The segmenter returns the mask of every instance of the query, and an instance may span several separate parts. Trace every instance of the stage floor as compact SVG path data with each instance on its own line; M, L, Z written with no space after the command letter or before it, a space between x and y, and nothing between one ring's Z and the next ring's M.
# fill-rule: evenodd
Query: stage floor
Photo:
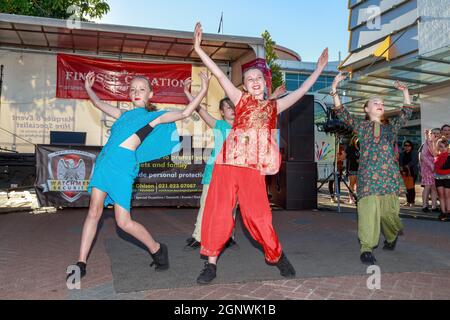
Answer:
M138 285L130 281L124 283L123 274L131 270L126 260L131 257L130 265L140 259L145 263L150 261L145 252L117 231L111 210L106 210L97 239L89 260L87 277L82 281L82 290L68 290L65 283L66 267L76 261L85 209L65 209L53 214L34 215L22 212L0 215L0 299L222 299L450 299L450 223L444 223L433 220L403 219L405 227L404 235L399 239L397 252L382 252L381 246L375 252L382 273L381 290L368 290L366 284L369 275L360 263L356 232L356 217L354 209L347 208L340 213L321 206L321 211L292 211L274 210L273 215L274 226L286 248L289 257L297 269L297 279L287 280L282 278L265 264L260 251L253 247L238 222L236 234L239 250L224 254L223 263L219 265L217 283L207 286L196 286L195 279L204 264L197 251L188 253L193 256L184 265L188 279L173 280L168 286L154 286L149 282ZM192 231L196 215L196 209L140 208L133 211L134 218L146 226L156 239L170 241L169 251L171 255L181 254L185 239L189 237ZM243 273L239 279L230 276L231 261L243 261L237 268L245 271L247 267L256 274L261 269L262 278L252 277L250 273ZM247 253L253 255L248 263L239 256ZM180 261L175 258L171 262L176 264Z

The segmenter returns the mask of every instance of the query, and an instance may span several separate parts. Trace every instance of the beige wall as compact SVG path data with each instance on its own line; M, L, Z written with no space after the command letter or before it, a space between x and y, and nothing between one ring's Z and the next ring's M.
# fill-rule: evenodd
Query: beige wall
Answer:
M446 87L438 90L427 92L426 94L422 94L420 99L421 107L421 123L422 131L426 129L431 129L441 127L445 124L450 124L450 87ZM424 138L422 133L422 140Z

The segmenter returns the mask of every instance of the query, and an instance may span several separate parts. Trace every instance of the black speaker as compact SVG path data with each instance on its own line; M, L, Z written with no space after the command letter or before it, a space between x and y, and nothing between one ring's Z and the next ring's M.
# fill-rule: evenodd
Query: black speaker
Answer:
M17 153L4 153L0 152L0 189L8 189L15 185L18 187L30 187L34 185L36 176L36 161L35 154Z
M317 209L317 164L314 162L295 162L283 161L279 173L270 178L269 190L271 195L270 202L288 210L310 210Z
M86 132L77 132L55 131L50 131L50 144L52 145L56 144L57 145L85 145L86 143Z
M280 132L280 149L283 161L301 161L314 162L314 156L314 95L306 95L293 106L289 109L280 114L278 119Z

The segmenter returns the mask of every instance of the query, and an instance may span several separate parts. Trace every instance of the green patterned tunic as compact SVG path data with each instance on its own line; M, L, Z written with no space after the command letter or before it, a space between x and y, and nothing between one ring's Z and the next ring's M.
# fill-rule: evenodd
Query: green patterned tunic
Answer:
M398 163L395 158L394 151L394 144L397 143L397 134L401 127L405 125L412 114L412 108L404 105L399 116L391 120L389 124L382 124L375 122L366 120L352 116L344 106L335 110L337 116L348 125L352 127L358 136L360 144L360 160L358 174L357 190L358 200L368 196L377 195L399 194L404 188L404 184L400 172Z

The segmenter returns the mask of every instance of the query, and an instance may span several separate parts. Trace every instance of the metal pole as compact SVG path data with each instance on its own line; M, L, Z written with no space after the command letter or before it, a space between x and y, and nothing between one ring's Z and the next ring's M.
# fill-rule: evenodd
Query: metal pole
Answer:
M338 211L340 213L341 213L340 198L340 188L339 181L338 166L339 146L339 136L336 132L335 137L336 135L335 140L335 166L334 170L335 180L334 182L335 186L335 193L337 197Z
M3 77L3 72L4 66L3 63L0 67L0 117L1 115L1 103L2 93Z

